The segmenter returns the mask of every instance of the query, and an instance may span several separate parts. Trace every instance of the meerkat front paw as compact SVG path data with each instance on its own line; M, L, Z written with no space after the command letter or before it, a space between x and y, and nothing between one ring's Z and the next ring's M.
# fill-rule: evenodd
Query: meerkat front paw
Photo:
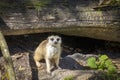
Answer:
M44 67L37 61L36 60L36 65L38 69L43 69Z
M36 62L36 66L39 67L41 67L41 63L40 65L39 61L34 61Z
M58 66L57 68L59 69L63 69L62 68Z
M47 69L47 73L49 73L50 75L51 71L50 69L49 69Z

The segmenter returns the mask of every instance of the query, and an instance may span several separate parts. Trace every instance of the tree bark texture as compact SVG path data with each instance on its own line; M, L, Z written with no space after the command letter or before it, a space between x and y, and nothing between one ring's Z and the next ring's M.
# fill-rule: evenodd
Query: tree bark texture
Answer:
M5 62L6 62L5 67L7 69L8 79L11 80L15 80L15 75L13 65L13 63L9 52L7 44L4 37L2 33L2 31L0 31L0 45L1 51L3 55Z

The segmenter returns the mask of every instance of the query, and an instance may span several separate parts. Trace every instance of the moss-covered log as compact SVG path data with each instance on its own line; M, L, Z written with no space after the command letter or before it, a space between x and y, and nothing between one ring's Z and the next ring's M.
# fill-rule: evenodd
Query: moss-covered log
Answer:
M12 60L10 56L7 44L1 31L0 32L0 46L4 59L6 63L5 66L6 67L8 76L8 80L15 80L15 73L14 72Z

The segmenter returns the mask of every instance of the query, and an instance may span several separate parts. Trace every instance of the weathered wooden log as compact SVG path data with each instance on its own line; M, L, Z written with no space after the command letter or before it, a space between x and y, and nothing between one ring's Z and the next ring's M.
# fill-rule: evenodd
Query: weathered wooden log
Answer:
M52 0L58 2L52 2L52 5L49 4L42 8L38 15L38 11L34 9L16 10L11 10L5 11L5 14L7 15L3 15L1 18L2 21L0 29L2 30L4 35L16 35L31 34L36 33L51 32L55 32L68 35L72 35L86 37L105 40L111 41L115 41L120 42L120 9L115 7L107 7L107 9L103 10L97 10L97 11L93 9L93 5L97 6L95 5L99 2L96 2L96 0L88 0L86 1L82 0L78 1L76 0L74 3L74 0L68 0L68 3L60 2L62 1L56 0ZM67 6L65 5L67 4Z
M0 32L0 45L3 56L6 63L5 66L7 71L8 77L9 80L15 80L15 73L14 72L12 60L10 56L7 44L1 31Z

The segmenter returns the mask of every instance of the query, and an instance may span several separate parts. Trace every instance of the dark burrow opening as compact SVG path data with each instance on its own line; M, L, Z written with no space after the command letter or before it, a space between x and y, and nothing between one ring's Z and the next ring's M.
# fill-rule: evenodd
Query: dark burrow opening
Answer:
M14 53L27 52L25 51L31 52L33 53L35 49L39 44L41 41L45 40L48 36L53 35L60 35L58 36L62 37L62 46L63 48L62 57L64 57L68 55L76 53L89 54L106 54L112 58L114 58L115 55L115 58L119 58L120 56L120 43L116 42L114 42L102 40L95 39L83 37L72 36L62 35L64 34L52 33L41 33L39 34L31 34L27 35L11 36L5 36L7 42L11 55L16 54ZM1 53L0 55L1 57Z

